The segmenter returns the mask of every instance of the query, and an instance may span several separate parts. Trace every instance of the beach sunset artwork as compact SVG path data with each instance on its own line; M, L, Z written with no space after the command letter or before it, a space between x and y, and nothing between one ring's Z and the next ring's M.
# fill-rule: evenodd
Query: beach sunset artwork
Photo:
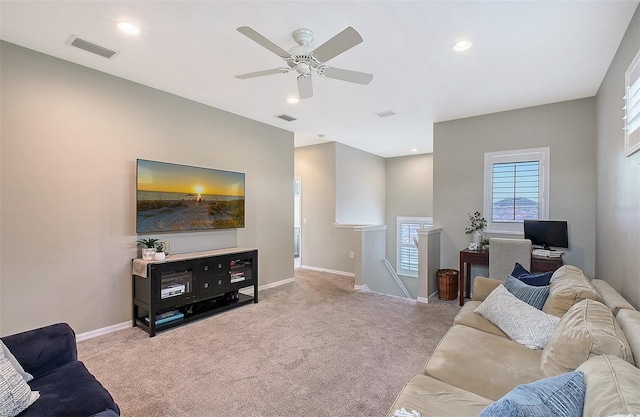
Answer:
M136 233L167 232L237 228L243 228L245 221L244 205L245 195L245 174L241 173L138 159L137 164L137 206Z

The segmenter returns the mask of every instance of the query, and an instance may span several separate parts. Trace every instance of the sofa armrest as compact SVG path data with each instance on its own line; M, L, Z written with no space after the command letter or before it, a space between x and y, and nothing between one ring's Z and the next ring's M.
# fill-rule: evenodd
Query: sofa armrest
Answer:
M474 281L472 301L484 301L489 294L496 288L503 283L503 281L485 277L477 276Z
M69 362L77 360L77 350L75 334L69 325L65 323L59 323L39 328L8 336L2 338L2 340L16 358L25 371L32 374L36 378L41 375L45 374Z

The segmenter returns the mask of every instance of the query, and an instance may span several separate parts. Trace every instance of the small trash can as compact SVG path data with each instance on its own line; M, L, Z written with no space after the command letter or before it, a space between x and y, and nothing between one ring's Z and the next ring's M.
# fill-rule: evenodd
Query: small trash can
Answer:
M454 269L441 269L436 272L438 298L442 300L453 300L457 298L458 294L458 289L459 271Z

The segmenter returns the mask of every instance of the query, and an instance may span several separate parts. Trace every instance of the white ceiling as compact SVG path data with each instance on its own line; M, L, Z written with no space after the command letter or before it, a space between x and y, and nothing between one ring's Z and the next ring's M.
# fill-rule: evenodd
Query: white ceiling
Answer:
M0 1L1 26L0 37L4 40L294 132L296 147L333 140L385 157L408 155L413 147L420 153L432 152L432 123L494 112L592 96L596 94L639 1L571 1L116 1ZM374 74L374 80L366 86L314 76L314 97L292 104L285 103L286 96L297 95L296 72L243 80L235 79L235 75L283 66L280 58L236 31L238 26L250 26L286 50L295 45L290 33L301 27L314 31L316 47L351 25L365 38L363 43L329 61L329 65ZM65 44L73 34L119 53L110 60ZM123 20L137 24L142 32L137 36L126 35L116 30L116 22ZM463 38L473 41L473 48L463 53L452 52L451 43ZM273 117L284 112L299 120L289 123ZM398 115L381 119L373 114L390 109Z

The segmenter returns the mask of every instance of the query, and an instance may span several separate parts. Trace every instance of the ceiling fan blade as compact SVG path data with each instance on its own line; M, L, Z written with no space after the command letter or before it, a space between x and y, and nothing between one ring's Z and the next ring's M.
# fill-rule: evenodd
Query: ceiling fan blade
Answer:
M274 68L276 69L272 69L255 72L238 75L234 77L240 79L245 79L276 74L285 73L289 71L291 69L285 68Z
M298 88L300 99L304 99L309 98L313 96L313 89L311 77L299 76L297 80Z
M265 48L269 50L284 59L289 58L291 54L268 39L250 27L247 26L237 27L237 31L238 31L251 39Z
M324 69L321 74L326 77L341 80L360 84L365 85L369 84L373 78L373 75L371 74L361 72L342 69L338 68L329 67Z
M364 41L363 39L357 31L352 27L347 27L347 28L330 39L323 44L313 50L311 53L315 58L321 62L325 62L329 60Z

